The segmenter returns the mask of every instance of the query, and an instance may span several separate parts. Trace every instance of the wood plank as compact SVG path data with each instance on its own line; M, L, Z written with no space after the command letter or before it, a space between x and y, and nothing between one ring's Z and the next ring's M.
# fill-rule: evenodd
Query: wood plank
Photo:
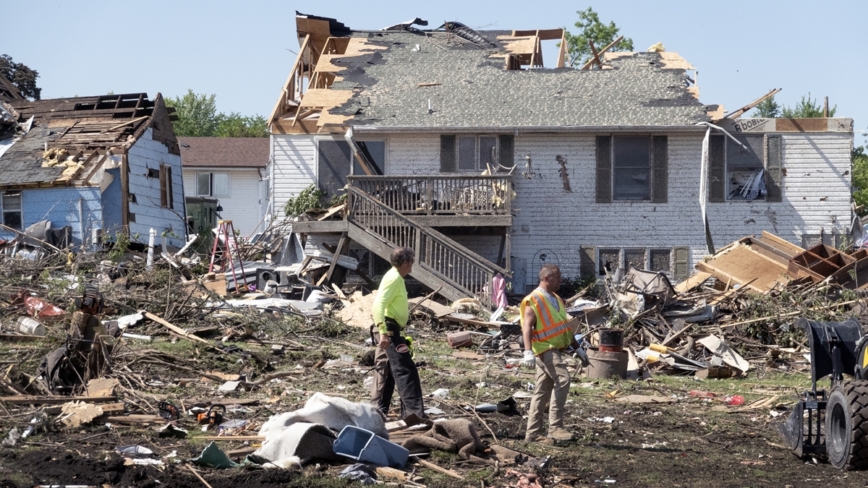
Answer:
M805 251L805 249L797 245L783 239L773 234L766 231L763 231L759 240L763 242L771 245L777 249L789 253L791 258Z
M512 36L516 37L537 36L541 40L557 40L562 38L564 34L564 29L560 28L554 29L530 30L512 30Z
M102 397L80 396L14 396L0 397L0 403L14 404L19 405L62 404L75 401L90 403L109 402L115 402L118 398L115 396Z
M353 90L314 89L310 89L303 96L299 109L303 108L320 107L325 109L335 107L344 104L353 96Z
M110 416L106 418L106 422L111 423L129 424L148 423L165 423L167 421L158 415L130 415L126 416Z
M614 46L623 39L623 34L602 49L597 52L598 56L603 54ZM587 61L580 69L583 70L588 69L596 60L592 58Z
M180 328L149 312L145 311L139 311L143 316L148 319L158 323L187 339L210 345L210 342L199 337L189 333L185 330Z
M711 273L701 271L696 273L674 286L675 291L679 293L686 293L695 288L712 276Z
M263 441L267 438L265 436L251 435L243 435L239 436L203 436L199 438L209 441Z

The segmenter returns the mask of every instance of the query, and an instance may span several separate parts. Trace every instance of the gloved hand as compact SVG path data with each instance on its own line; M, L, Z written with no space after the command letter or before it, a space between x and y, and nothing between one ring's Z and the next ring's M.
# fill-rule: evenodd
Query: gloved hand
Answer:
M525 367L531 368L535 366L535 361L536 359L533 351L526 350L522 359L519 364Z

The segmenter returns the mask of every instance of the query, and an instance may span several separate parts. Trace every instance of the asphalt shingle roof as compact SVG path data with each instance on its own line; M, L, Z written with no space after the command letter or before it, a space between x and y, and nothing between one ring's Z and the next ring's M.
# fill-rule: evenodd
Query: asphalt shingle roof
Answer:
M539 69L507 71L504 67L504 59L490 56L502 50L498 48L483 48L443 32L384 32L353 32L353 37L367 37L369 43L384 49L340 60L340 65L347 66L331 89L357 91L346 104L329 110L334 114L351 115L353 124L383 127L442 128L490 128L641 126L684 126L710 120L707 114L708 108L687 91L684 69L668 69L661 66L661 55L654 53L636 53L611 60L612 70ZM490 40L504 32L480 32ZM429 99L433 112L429 114ZM434 86L418 85L440 83Z
M181 148L182 166L187 167L238 167L263 168L267 165L270 150L268 138L241 138L219 137L177 137Z

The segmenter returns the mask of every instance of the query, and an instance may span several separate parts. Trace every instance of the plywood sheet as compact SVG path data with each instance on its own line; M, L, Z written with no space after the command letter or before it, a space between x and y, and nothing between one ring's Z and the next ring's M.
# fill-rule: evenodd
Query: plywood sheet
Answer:
M305 93L300 105L300 109L316 107L329 108L338 106L347 102L353 94L352 90L313 89L312 89Z
M676 69L695 70L695 67L687 61L676 52L660 52L662 67L666 69Z
M505 36L498 36L497 39L505 44L505 49L508 53L517 54L525 54L529 55L534 53L536 49L536 37L534 36L521 37Z
M788 282L786 266L778 262L772 260L753 251L749 246L739 243L719 253L707 262L700 262L695 266L698 270L710 273L720 279L743 285L749 283L748 288L762 293L766 293L779 283L784 284Z

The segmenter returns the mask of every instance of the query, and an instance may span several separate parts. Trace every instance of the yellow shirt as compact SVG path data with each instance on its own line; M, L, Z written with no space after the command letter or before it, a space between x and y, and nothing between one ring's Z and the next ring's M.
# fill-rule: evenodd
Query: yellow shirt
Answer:
M403 328L407 323L409 315L408 297L404 279L397 270L393 266L384 276L380 284L372 309L374 322L377 326L380 334L386 334L385 318L388 317L394 320Z

